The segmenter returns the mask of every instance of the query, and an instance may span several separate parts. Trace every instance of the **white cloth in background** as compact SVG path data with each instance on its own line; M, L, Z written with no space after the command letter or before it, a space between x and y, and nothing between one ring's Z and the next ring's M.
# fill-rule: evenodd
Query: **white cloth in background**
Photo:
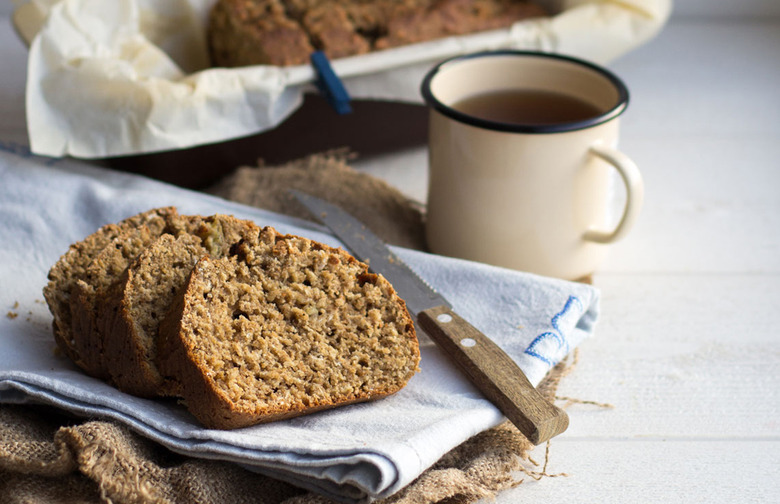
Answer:
M316 74L310 65L279 67L261 65L237 68L209 68L206 32L208 12L216 0L184 0L170 3L153 0L114 0L105 3L92 0L27 0L15 11L14 22L17 31L30 46L26 99L27 120L33 152L44 155L98 158L191 147L268 131L282 122L301 105L304 91L312 91ZM535 0L553 15L520 21L510 28L436 40L334 60L333 67L353 98L422 103L419 86L425 73L439 61L457 55L496 49L518 49L560 53L605 64L647 42L661 30L671 13L672 0Z

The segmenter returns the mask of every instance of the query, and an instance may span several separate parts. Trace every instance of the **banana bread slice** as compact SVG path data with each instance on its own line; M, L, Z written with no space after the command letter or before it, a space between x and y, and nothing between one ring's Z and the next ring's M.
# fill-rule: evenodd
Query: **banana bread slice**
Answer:
M367 266L341 250L303 238L280 234L267 226L256 239L240 243L231 256L215 259L205 256L198 263L159 330L158 366L164 375L178 378L188 409L206 427L223 429L236 428L305 414L336 406L380 398L399 391L418 369L420 354L413 323L404 303L384 277L369 273Z
M103 333L98 324L98 308L131 263L158 237L162 234L162 228L151 229L144 224L136 228L127 229L113 240L94 258L87 268L85 278L77 281L70 300L71 306L72 328L75 335L76 349L86 365L88 373L100 379L108 379L110 375L106 360Z
M156 365L158 326L171 306L174 298L184 285L196 262L203 256L223 257L241 239L255 239L261 229L252 222L223 215L217 215L201 219L190 234L163 234L142 251L140 255L121 277L97 308L98 324L103 338L104 356L113 383L121 390L142 397L177 394L177 383L173 380L164 380Z
M104 357L111 380L119 390L141 397L152 397L175 393L175 385L164 382L155 364L157 328L171 304L174 297L184 284L196 262L207 253L199 237L187 234L176 237L165 233L150 244L124 273L98 308L98 323L103 335Z
M78 282L87 279L87 269L94 259L110 243L125 231L143 225L153 228L159 226L176 214L175 208L168 207L150 210L128 218L118 223L107 224L82 240L71 245L68 250L49 271L47 284L42 291L53 318L52 322L54 338L61 351L77 365L92 375L99 374L97 370L93 370L77 348L78 334L73 331L72 322L71 301Z

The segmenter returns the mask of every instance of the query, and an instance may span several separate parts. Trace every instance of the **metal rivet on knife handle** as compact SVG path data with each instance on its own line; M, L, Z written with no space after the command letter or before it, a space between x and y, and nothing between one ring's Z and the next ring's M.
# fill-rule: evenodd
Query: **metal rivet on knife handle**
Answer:
M532 385L514 361L490 339L445 306L441 306L421 311L418 316L419 323L426 332L450 357L470 379L479 390L504 413L504 414L533 444L537 445L566 430L569 423L568 415L561 409L548 402ZM463 344L466 340L474 344Z

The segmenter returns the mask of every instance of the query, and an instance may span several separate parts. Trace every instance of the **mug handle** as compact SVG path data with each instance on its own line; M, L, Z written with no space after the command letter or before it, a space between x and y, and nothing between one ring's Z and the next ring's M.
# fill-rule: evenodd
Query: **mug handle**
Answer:
M637 166L629 157L615 149L599 144L590 146L590 152L611 164L619 173L626 187L626 202L622 217L614 230L610 232L589 228L583 236L584 240L605 244L614 242L626 236L637 220L644 199L644 188L642 178Z

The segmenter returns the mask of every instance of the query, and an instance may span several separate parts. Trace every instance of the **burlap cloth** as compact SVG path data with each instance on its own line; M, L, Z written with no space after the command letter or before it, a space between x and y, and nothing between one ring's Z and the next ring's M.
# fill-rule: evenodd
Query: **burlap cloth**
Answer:
M60 411L42 405L1 405L0 410L0 503L18 504L133 503L194 503L329 504L330 500L279 481L247 471L235 464L180 456L112 421L71 417ZM384 182L348 167L348 152L336 151L310 157L279 167L242 167L209 191L228 199L306 218L305 210L287 196L285 189L297 188L329 200L356 214L388 242L412 248L424 249L422 215L420 207ZM383 502L397 504L470 503L521 483L526 476L536 479L552 475L547 473L547 451L542 465L528 456L533 446L508 422L473 437L447 454L406 488ZM552 401L559 382L573 368L573 362L564 361L551 371L538 388Z

